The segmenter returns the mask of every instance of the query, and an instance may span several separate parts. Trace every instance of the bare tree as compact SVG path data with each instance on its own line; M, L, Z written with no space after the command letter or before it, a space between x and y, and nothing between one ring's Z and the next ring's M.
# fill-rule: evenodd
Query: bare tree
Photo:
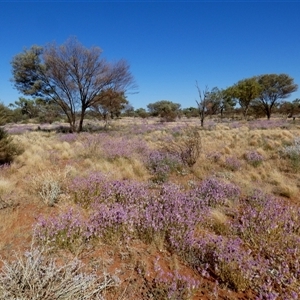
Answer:
M196 82L196 89L197 87L199 97L199 101L196 100L200 117L201 125L202 128L204 125L204 120L206 115L207 107L209 103L209 91L207 85L203 91L200 88L197 81Z
M83 122L87 109L94 105L97 101L97 96L103 91L109 89L125 94L127 90L135 87L133 76L129 70L129 66L125 60L121 60L114 63L110 63L105 60L100 58L102 50L97 47L86 48L74 37L69 39L63 44L59 46L54 43L49 44L44 47L33 46L29 49L15 56L12 61L13 73L13 80L17 89L25 95L42 96L46 99L51 99L59 105L67 117L71 130L80 132L83 128ZM79 114L79 122L77 126L77 114Z

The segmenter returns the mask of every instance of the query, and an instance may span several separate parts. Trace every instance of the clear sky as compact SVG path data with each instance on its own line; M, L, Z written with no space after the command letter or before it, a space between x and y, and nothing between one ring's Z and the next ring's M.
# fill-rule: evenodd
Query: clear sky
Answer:
M195 85L197 81L200 88L212 87L227 88L242 79L257 75L271 73L285 73L294 78L296 83L300 86L300 2L296 1L142 1L0 1L0 101L7 105L17 100L22 95L17 92L10 81L12 76L10 63L14 55L23 51L24 47L29 47L34 44L43 46L49 42L63 43L71 36L75 36L85 47L98 46L103 50L103 57L112 62L124 58L129 62L138 87L137 94L128 94L128 100L135 109L142 107L146 108L147 104L162 100L168 100L180 104L184 108L192 106L196 107L197 91ZM298 92L293 93L289 100L300 98L300 87Z

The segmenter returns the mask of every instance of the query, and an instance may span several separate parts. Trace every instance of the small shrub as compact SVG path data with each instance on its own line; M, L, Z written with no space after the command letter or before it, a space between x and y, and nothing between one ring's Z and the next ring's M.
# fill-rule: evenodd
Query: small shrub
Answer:
M151 282L147 282L148 291L147 292L147 297L153 297L156 299L168 299L172 300L181 299L192 299L195 292L200 285L199 281L187 275L181 275L177 270L173 273L164 271L161 267L159 263L159 258L156 258L156 261L154 263L154 269L156 273L157 273L155 277Z
M33 189L40 197L44 203L52 207L58 200L59 195L62 193L64 183L67 179L70 173L72 168L68 166L66 166L64 171L58 170L53 171L49 170L40 174L33 175L28 178L29 184Z
M49 206L53 206L57 201L59 194L60 196L61 191L60 186L58 182L53 180L48 180L44 182L43 182L40 193L39 193L43 201Z
M300 138L298 137L294 139L294 144L289 146L284 147L282 151L281 150L282 155L290 160L291 167L296 171L300 169Z
M236 157L227 157L225 161L225 167L230 170L232 171L236 171L240 169L241 169L242 164L241 163Z
M103 272L102 278L95 274L82 273L83 264L79 260L74 260L63 265L57 264L55 260L46 256L44 250L32 246L29 252L20 255L14 252L15 260L11 262L6 261L2 261L3 265L0 275L0 295L1 299L12 300L20 299L25 300L61 300L78 299L82 300L95 299L103 299L102 292L118 284L118 279Z
M245 155L245 159L246 159L248 163L255 167L257 167L262 163L264 159L263 156L256 151L248 151Z
M162 183L167 181L171 172L180 169L181 165L181 163L180 159L175 153L171 153L162 151L152 151L149 155L147 165L148 169L149 169L153 176L152 180L157 183Z
M199 203L203 206L215 207L220 206L229 205L229 201L238 201L240 194L240 189L233 184L227 183L213 177L204 180L197 186L194 189L191 193L198 199L199 199Z
M191 167L195 164L200 156L201 152L201 138L198 127L190 127L188 126L182 130L181 134L175 137L173 136L173 140L168 140L162 147L168 152L179 157L184 165Z
M83 246L91 239L92 234L93 230L91 230L84 218L82 213L78 210L74 211L71 207L69 210L53 217L46 219L40 217L34 229L34 236L37 240L43 244L48 245L54 248L66 249L75 254L81 251Z
M21 154L24 151L14 143L12 139L8 134L3 128L0 128L0 165L7 164L11 163L16 156Z

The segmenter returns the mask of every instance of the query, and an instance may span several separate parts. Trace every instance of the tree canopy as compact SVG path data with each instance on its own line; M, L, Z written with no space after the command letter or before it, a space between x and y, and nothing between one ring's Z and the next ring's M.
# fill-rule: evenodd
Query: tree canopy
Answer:
M161 120L170 121L174 121L179 114L181 106L180 104L165 100L161 100L154 103L151 103L147 105L148 110L151 116L159 116L163 119Z
M260 87L260 92L257 101L261 108L265 113L268 119L271 117L272 109L278 105L281 100L285 99L290 96L293 92L297 91L298 87L294 82L293 78L286 74L264 74L266 75L261 75L257 77L257 81Z
M129 103L125 96L124 92L119 92L112 89L107 89L102 91L101 92L97 97L95 102L96 103L92 105L93 110L94 110L98 112L106 119L108 115L109 115L112 120L115 117L119 117L121 113L121 111L125 109L126 105L130 104Z
M41 97L46 100L51 99L60 106L67 118L72 131L82 131L83 126L83 122L87 109L96 104L99 99L98 95L107 90L112 90L118 93L124 93L128 90L135 87L134 80L129 68L128 63L124 60L120 60L114 63L110 63L101 57L102 50L97 47L86 48L74 37L68 39L65 43L59 46L54 43L50 43L44 47L34 46L15 56L12 61L12 65L13 81L16 88L25 95L30 95L36 97ZM77 115L79 112L79 122L77 122Z
M230 86L227 90L227 94L233 98L236 99L240 106L243 114L244 118L246 118L250 107L252 102L260 95L261 88L258 82L257 81L256 77L252 77L250 78L244 79L239 81L231 87Z

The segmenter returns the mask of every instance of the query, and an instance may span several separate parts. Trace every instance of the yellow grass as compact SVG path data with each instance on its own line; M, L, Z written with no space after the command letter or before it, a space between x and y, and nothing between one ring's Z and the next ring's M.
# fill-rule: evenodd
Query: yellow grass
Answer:
M4 194L4 193L8 193L12 190L14 189L14 183L11 181L7 179L1 178L0 176L0 196Z
M245 192L256 187L283 197L296 198L299 193L299 176L294 172L292 177L288 172L289 168L288 161L283 159L279 153L284 146L292 144L295 137L300 135L300 127L295 126L288 129L256 129L250 130L245 123L242 127L231 129L228 124L217 124L214 129L204 130L199 129L202 147L200 157L194 166L183 174L173 174L171 179L187 187L188 180L201 180L211 176L215 176L239 185ZM101 153L101 148L85 148L79 136L75 142L70 143L61 141L58 134L54 132L48 133L40 132L30 132L12 137L16 142L26 150L17 158L8 171L0 176L0 195L4 195L14 190L22 197L24 202L37 199L42 182L49 179L58 181L62 186L76 176L83 176L93 171L108 173L113 179L147 181L151 176L144 163L138 157L126 158L119 158L112 160L105 159ZM161 141L169 135L168 131L159 129L143 134L143 139L147 142L148 146L153 149L160 147ZM155 119L143 120L127 118L120 120L116 120L111 127L118 127L126 131L126 126L146 122L154 124ZM245 161L245 152L255 150L264 157L264 161L258 167L254 167ZM226 157L233 157L241 161L241 169L234 171L224 168ZM221 158L214 160L206 157L213 152L219 153ZM199 120L186 120L187 125L199 124ZM178 122L165 125L171 127L177 126ZM218 220L217 212L213 212L213 217Z

